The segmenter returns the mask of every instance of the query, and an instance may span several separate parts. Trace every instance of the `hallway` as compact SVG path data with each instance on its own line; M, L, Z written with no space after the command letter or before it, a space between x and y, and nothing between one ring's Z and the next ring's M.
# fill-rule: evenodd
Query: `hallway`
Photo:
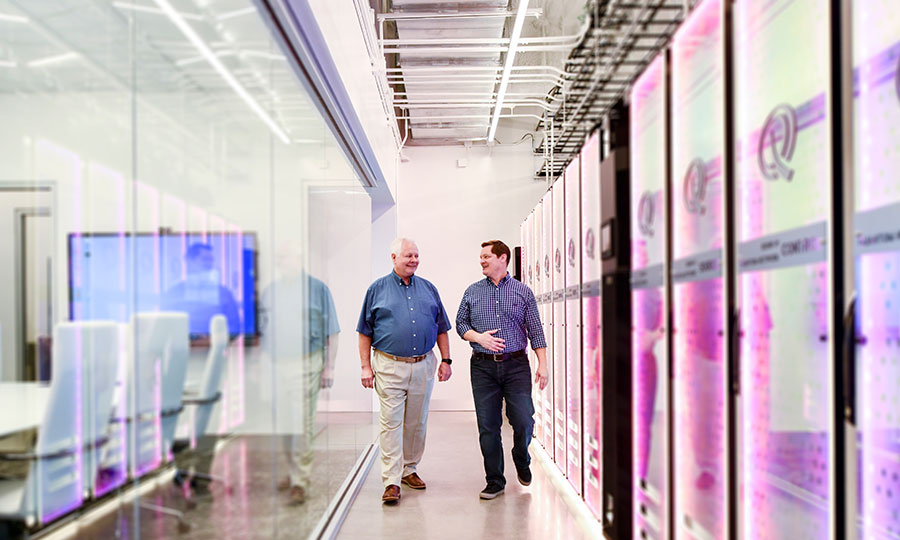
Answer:
M590 538L555 487L532 448L532 463L533 481L530 487L523 487L517 482L511 457L512 433L504 418L504 447L507 481L506 492L495 500L479 500L478 493L484 486L484 476L478 443L474 412L435 412L430 414L425 456L418 472L428 485L425 491L415 491L403 485L400 503L395 506L384 506L380 499L383 490L380 474L380 457L376 459L338 534L340 540L371 538L448 540L489 538L493 540L538 538L542 540Z

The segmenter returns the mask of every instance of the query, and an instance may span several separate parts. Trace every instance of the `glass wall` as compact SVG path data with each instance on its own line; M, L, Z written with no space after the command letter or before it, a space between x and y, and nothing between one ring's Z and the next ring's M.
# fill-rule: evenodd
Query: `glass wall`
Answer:
M0 537L16 536L87 513L97 519L68 521L81 538L196 536L306 536L317 524L362 450L373 441L370 395L357 383L355 326L360 301L370 280L370 200L252 1L156 0L142 3L72 0L0 0L0 232L0 460L1 505Z

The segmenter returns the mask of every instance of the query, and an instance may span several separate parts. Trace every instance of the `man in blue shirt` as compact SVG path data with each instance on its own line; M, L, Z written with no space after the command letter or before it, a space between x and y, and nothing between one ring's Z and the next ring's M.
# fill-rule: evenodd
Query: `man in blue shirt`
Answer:
M439 381L447 381L451 375L448 332L451 326L435 285L414 274L420 261L416 244L409 239L397 238L391 246L394 271L371 284L366 294L357 327L361 365L361 384L367 388L375 388L380 400L380 444L382 456L382 478L385 489L381 500L386 503L395 503L399 500L401 482L414 489L424 489L427 484L417 475L416 468L423 455L429 402L433 386L437 360L432 351L436 343L442 355L438 376Z
M333 384L333 373L338 347L340 327L331 291L324 282L308 274L303 268L300 254L292 251L290 247L282 247L277 267L281 274L261 295L261 304L264 308L263 337L277 369L277 391L279 416L283 423L279 428L288 431L282 439L288 474L278 484L279 490L289 490L289 503L293 505L303 504L309 494L314 461L315 420L320 389L330 388Z
M506 483L501 439L502 401L506 400L507 415L514 432L513 456L519 482L526 487L531 484L530 457L528 447L532 439L534 406L532 401L531 372L526 351L528 339L539 360L534 381L543 390L547 384L546 345L535 297L530 288L510 276L507 270L510 254L509 246L498 240L483 242L480 258L483 273L486 277L469 286L463 296L456 319L456 330L462 338L470 342L473 349L471 360L471 379L487 485L480 494L481 499L492 499L503 493Z

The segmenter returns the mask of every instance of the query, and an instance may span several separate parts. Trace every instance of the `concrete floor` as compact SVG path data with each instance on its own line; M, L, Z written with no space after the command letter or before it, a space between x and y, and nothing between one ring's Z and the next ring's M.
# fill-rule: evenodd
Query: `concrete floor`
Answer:
M374 462L365 482L339 532L339 540L373 539L410 540L509 539L574 540L590 537L573 515L537 459L532 460L533 483L527 489L518 483L511 457L512 433L508 425L504 425L504 447L507 484L505 493L496 499L487 501L479 499L478 495L485 483L474 412L435 412L430 414L425 454L418 473L427 483L427 489L418 491L402 486L400 503L395 506L383 505L380 500L383 491L379 458Z

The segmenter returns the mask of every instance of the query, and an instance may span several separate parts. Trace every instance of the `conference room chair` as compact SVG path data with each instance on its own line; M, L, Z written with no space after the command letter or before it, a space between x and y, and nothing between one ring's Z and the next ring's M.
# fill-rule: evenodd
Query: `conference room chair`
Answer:
M202 375L197 384L188 383L184 392L183 402L188 408L187 420L188 438L176 439L173 446L173 451L178 469L175 479L176 485L181 486L183 482L189 481L193 495L202 495L208 492L208 482L219 481L228 492L229 488L222 478L209 474L218 437L209 432L210 422L215 405L222 399L221 386L225 369L226 353L229 338L227 320L223 315L215 315L210 322L210 345Z
M102 372L116 361L105 344L115 340L116 328L113 322L68 322L58 324L54 329L52 363L53 375L42 420L37 427L37 439L31 452L0 454L0 459L29 463L25 478L6 478L0 481L0 519L29 529L39 527L80 507L90 487L90 479L95 473L96 461L93 457L106 440L106 432L102 425L108 420L114 378ZM97 396L87 396L88 391Z

